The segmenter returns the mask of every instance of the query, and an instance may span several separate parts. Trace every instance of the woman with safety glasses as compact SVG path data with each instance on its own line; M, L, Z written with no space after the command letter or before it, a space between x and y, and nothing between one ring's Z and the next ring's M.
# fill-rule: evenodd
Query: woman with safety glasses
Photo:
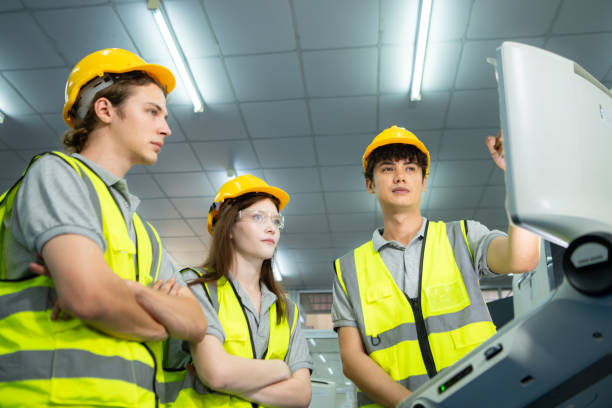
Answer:
M208 215L208 230L213 235L208 257L201 268L191 268L183 271L183 276L202 305L208 320L207 333L202 341L190 345L193 362L199 378L210 389L209 393L198 396L204 406L251 407L253 403L268 406L285 407L308 406L311 398L310 371L313 366L304 337L300 330L298 308L287 297L273 275L273 259L285 218L278 212L290 201L287 193L252 175L243 175L225 183L217 193Z

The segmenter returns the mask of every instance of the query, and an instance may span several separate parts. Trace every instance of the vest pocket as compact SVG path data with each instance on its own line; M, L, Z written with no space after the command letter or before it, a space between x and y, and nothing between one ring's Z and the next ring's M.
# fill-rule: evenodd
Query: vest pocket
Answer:
M470 302L464 285L462 281L456 280L454 282L435 285L430 285L423 288L423 290L426 300L428 309L426 314L433 315L455 312L461 310L470 305Z
M451 331L451 336L454 346L458 350L465 349L470 350L481 344L495 333L495 329L492 323L488 322L476 322L478 323L473 323L456 330Z

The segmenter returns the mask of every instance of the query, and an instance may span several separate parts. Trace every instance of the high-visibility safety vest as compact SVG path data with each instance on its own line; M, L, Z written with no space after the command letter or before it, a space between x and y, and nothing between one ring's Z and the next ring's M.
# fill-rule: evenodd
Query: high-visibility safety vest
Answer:
M495 333L496 329L493 323L478 284L478 276L474 269L471 253L467 239L467 225L465 221L449 223L427 221L423 242L419 275L419 297L412 299L400 290L371 241L366 243L335 261L334 265L339 282L354 308L361 337L368 355L395 381L409 389L414 390L442 369L451 365ZM362 392L358 391L358 403L359 407L379 407Z
M49 319L57 295L52 280L48 277L36 275L28 271L10 271L6 269L6 260L0 260L0 405L4 407L41 406L56 406L155 407L172 400L171 390L164 385L164 374L161 368L162 342L138 342L124 340L101 333L75 318L67 321ZM105 183L82 161L59 152L51 152L61 158L79 174L89 189L90 196L99 210L106 246L104 258L110 268L121 278L139 282L145 286L157 279L161 257L161 243L154 228L134 213L133 224L136 235L136 246L131 239L121 211ZM28 169L41 155L34 157L17 183L0 197L0 250L4 253L4 236L9 233L4 226L4 219L10 216L17 192Z
M204 283L203 286L209 299L217 313L225 334L224 349L230 354L240 357L254 359L256 355L253 337L242 302L232 282L223 277L213 283ZM270 330L268 347L264 359L269 360L275 359L284 360L288 352L290 339L295 330L298 313L297 306L290 301L287 310L279 324L276 323L279 310L279 300L270 309ZM199 396L201 403L197 406L206 407L249 408L262 406L235 396L211 390L211 392ZM196 268L188 268L184 270L192 270L200 276L204 273ZM182 398L180 394L176 406Z

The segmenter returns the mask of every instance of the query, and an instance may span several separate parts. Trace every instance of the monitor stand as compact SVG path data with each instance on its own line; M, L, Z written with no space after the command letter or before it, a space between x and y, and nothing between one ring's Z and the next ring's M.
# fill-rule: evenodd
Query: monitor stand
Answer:
M564 279L548 300L538 307L506 325L496 334L452 366L440 372L399 404L398 408L481 407L540 407L607 408L612 406L612 235L608 233L594 233L582 236L572 242L565 251L563 258Z

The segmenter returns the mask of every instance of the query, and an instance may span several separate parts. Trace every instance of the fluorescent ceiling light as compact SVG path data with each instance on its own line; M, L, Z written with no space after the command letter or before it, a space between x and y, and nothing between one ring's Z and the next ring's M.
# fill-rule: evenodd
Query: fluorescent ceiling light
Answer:
M173 60L179 72L179 75L192 101L194 108L194 112L202 112L204 108L203 101L196 86L191 72L188 67L186 60L170 27L167 22L166 17L160 6L152 11L155 20Z
M421 100L421 90L423 75L426 51L429 32L430 21L432 4L432 0L419 0L419 20L417 26L416 44L413 61L413 65L411 85L410 98L411 101L417 101Z
M314 339L313 338L309 338L308 340L313 347L316 347L316 343Z
M328 367L328 372L332 375L334 375L334 372L331 367Z
M0 124L3 124L5 119L5 115L1 110L0 112Z
M318 354L319 357L322 362L325 363L327 362L326 358L321 354Z

